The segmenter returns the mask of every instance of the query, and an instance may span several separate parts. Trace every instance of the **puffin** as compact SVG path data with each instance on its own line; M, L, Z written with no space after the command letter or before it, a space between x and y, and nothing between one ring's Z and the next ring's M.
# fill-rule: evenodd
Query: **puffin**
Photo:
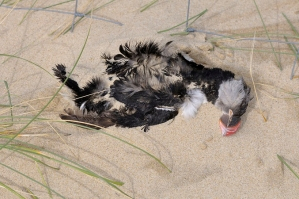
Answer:
M113 126L128 128L141 127L144 132L147 132L151 126L160 124L173 119L180 113L186 119L194 118L202 104L209 102L215 105L222 113L219 122L220 129L223 136L231 135L237 132L241 125L241 117L246 111L250 99L250 88L242 78L236 78L233 72L219 68L204 67L206 66L197 63L185 52L181 51L170 41L161 45L158 42L150 41L145 42L128 42L119 46L119 53L114 55L107 53L103 53L101 57L106 68L104 73L94 77L83 86L79 86L78 82L67 75L66 66L62 64L57 64L53 69L54 75L71 90L74 102L79 111L76 112L71 109L64 109L65 113L60 115L60 119L73 123L79 123L85 126L96 129L105 128Z

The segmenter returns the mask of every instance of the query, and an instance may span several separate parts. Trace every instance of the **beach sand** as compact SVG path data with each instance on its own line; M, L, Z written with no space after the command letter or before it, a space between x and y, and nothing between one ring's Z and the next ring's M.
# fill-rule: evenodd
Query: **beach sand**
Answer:
M124 182L119 188L132 197L149 199L184 198L299 198L299 181L292 172L277 159L277 154L282 155L294 170L299 174L299 101L285 98L295 97L278 90L281 88L298 93L299 78L289 79L295 57L285 43L273 42L273 46L278 53L277 57L281 62L282 70L279 69L269 42L255 40L252 66L250 60L253 40L242 40L242 38L253 38L256 30L256 38L267 40L263 24L253 1L242 0L238 1L191 1L190 18L208 8L206 13L190 26L206 33L194 32L187 35L170 36L170 34L184 31L185 25L180 26L171 31L162 33L157 32L174 26L186 20L187 1L175 0L171 1L161 0L143 12L139 10L150 1L132 0L128 1L116 0L93 13L94 16L115 20L123 24L122 26L104 21L86 18L75 26L74 31L59 35L56 30L61 30L74 19L71 15L40 11L29 12L22 23L26 10L15 10L6 15L11 10L0 5L0 54L1 104L8 104L7 92L4 81L8 83L13 106L23 102L23 107L14 107L14 115L33 116L45 105L61 85L52 75L52 68L57 64L64 64L71 70L79 56L91 27L86 45L72 75L82 86L93 76L101 76L105 68L101 57L102 53L117 53L119 45L129 41L145 41L152 40L164 43L172 39L181 50L190 52L193 59L200 63L205 63L207 67L218 67L229 70L242 77L252 89L248 110L242 118L242 127L236 134L228 137L222 137L218 124L221 112L211 104L202 105L196 117L187 121L180 114L173 120L160 125L150 127L150 132L144 133L141 128L125 129L113 127L103 131L126 140L158 157L172 172L169 171L148 155L126 144L99 132L79 128L63 123L55 122L64 109L73 106L66 95L71 94L64 87L46 110L41 113L40 117L55 120L47 122L33 122L23 133L31 136L16 138L22 141L37 145L66 157L81 164L103 176ZM53 169L10 150L2 149L0 163L10 166L43 183L67 198L129 198L102 181L72 169L60 163L51 161L45 157L39 159L57 169ZM296 0L265 1L256 0L259 9L272 40L285 41L283 35L295 35L282 13L286 15L294 25L298 28L299 4ZM1 165L0 170L0 181L13 188L28 198L27 188L40 198L52 198L46 188ZM110 1L82 1L78 4L78 12L85 12L88 8L102 5ZM73 12L75 1L56 6L51 9ZM60 1L37 1L34 7L44 7ZM1 188L1 198L17 198L6 189ZM30 7L34 1L20 1L16 7ZM256 97L250 73L250 66L256 86L258 98ZM10 114L9 109L1 107L1 116ZM216 33L222 35L238 34L233 38L217 36ZM20 130L26 123L11 127ZM9 57L2 54L13 55L23 58ZM289 41L299 41L294 38L289 37ZM56 194L52 192L53 198L59 198ZM263 120L262 111L267 120ZM294 74L299 75L298 68Z

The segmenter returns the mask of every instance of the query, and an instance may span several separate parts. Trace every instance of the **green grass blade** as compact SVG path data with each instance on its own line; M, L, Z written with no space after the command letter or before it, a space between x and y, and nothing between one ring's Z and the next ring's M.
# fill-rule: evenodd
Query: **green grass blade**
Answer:
M39 199L30 189L26 188L25 188L28 194L29 194L32 199Z
M13 113L12 108L13 108L11 100L10 92L9 89L8 84L5 80L4 82L5 86L6 86L8 98L9 100L10 111L11 119L12 124L10 126L14 125L13 124Z
M238 33L230 34L226 35L222 34L222 36L216 37L212 37L207 40L212 41L223 40L224 38L237 39L241 38L242 41L242 38L246 38L250 39L251 36L255 33L249 31L249 32L241 33L236 34ZM295 39L299 39L299 36L297 36L293 34L286 34L285 32L281 33L276 33L278 32L272 33L273 32L268 32L268 35L271 36L279 38L284 38L285 36L289 38ZM257 31L256 33L256 37L262 37L260 38L266 37L266 35L265 31ZM254 39L252 38L251 38L252 41ZM258 41L257 38L256 41ZM216 31L215 33L217 34ZM279 39L278 41L280 41ZM274 40L273 42L275 42ZM266 39L265 40L266 42Z
M111 180L101 176L81 165L73 161L68 159L63 156L53 152L44 149L35 145L33 145L23 142L15 140L13 141L20 144L16 145L10 145L4 146L6 149L13 150L19 153L24 154L21 152L29 153L54 161L74 169L83 173L90 176L98 178L104 181L109 184L114 184L120 186L121 186L125 183L119 181ZM42 161L27 154L26 156L30 158L39 163L44 164ZM44 152L45 152L54 156L53 158L45 154ZM59 158L63 160L58 160L58 159L54 157L58 157ZM52 168L54 168L48 165L44 165Z
M0 56L4 56L14 58L20 59L30 63L38 67L47 73L52 77L55 79L55 77L49 72L41 66L31 61L21 57L15 56L17 55L4 54L0 54Z
M120 138L117 137L102 131L97 131L103 134L113 138L122 142L144 153L149 156L155 160L162 166L168 170L170 172L172 172L161 160L145 150ZM82 170L79 169L80 171L92 176L96 177L100 177L96 174L96 175L93 173L89 171L86 171L86 168L85 168ZM92 128L88 128L90 127L83 126L79 124L72 124L79 127L83 127L90 130L95 130ZM33 145L34 150L31 149L27 150L26 152L35 152L36 149L35 149ZM112 182L115 184L120 185L124 184L121 182ZM72 125L71 123L67 123L63 121L60 120L55 122L63 122L67 124ZM58 156L61 158L64 158L56 154L53 155ZM38 150L45 151L42 149L38 148ZM9 139L9 137L5 136L7 137L2 137ZM47 151L47 152L52 154L54 153L50 153L52 152ZM106 181L109 179L102 179ZM50 120L46 120L44 121L48 121ZM61 162L60 162L60 163L64 164ZM1 148L1 144L0 146Z
M28 153L23 153L26 152L35 154L36 155L41 155L37 152L32 151L34 150L22 150L18 147L17 146L11 147L9 145L4 148L11 150L12 150L21 154L22 155L27 157L38 163L39 163L45 166L55 170L59 170L59 168L51 166L36 158L27 154ZM44 158L51 159L51 157L43 155ZM24 152L20 152L23 151L24 151Z
M281 14L284 16L288 23L289 24L296 35L299 36L299 32L297 30L288 18L284 13Z
M186 23L186 22L196 18L198 18L203 15L208 11L206 8L205 10L198 14L179 24L170 28L163 30L157 32L160 33L161 33L169 31L182 25Z
M294 72L296 63L296 59L299 60L298 57L298 50L294 44L292 44L288 43L289 48L292 50L296 58L293 65L290 79L293 79L294 75ZM284 13L282 13L285 18L286 19L288 23L291 27L293 31L296 35L297 36L299 36L299 34L297 30L292 23ZM288 40L286 36L285 35L284 37L287 42Z
M39 121L43 121L62 122L69 125L74 125L79 127L84 128L91 130L96 131L113 138L122 142L129 145L130 146L146 154L157 161L160 164L170 172L172 172L161 160L145 150L141 148L122 139L112 135L101 130L96 130L92 128L84 126L79 124L69 123L61 120L55 121L42 118L41 117ZM49 151L46 152L56 155L54 156L58 156L61 158L66 159L62 157ZM40 148L35 148L37 149L42 151L46 151L45 150ZM37 147L33 145L31 147L35 149L34 147ZM8 139L8 137L4 137L4 136L2 137ZM28 143L27 145L29 146ZM0 147L1 149L1 144ZM26 151L29 152L31 151ZM0 118L1 120L1 116ZM19 116L18 118L20 118ZM24 118L26 118L25 116ZM39 119L38 117L37 119ZM29 118L30 120L30 117Z
M254 3L259 15L263 25L265 31L267 36L268 40L270 40L270 38L265 24L259 9L257 3L256 5L256 1L254 0L253 1ZM275 57L276 61L278 65L278 67L281 71L282 69L282 67L277 55L277 54L273 46L272 42L270 42L271 47Z
M86 15L90 15L91 13L96 11L102 8L115 1L116 0L112 0L98 7L88 11L85 13L83 14ZM74 22L74 27L82 20L86 18L84 17L79 17L81 18L77 19L75 23ZM72 28L72 26L70 26L62 33L64 34L68 33Z
M23 23L27 16L30 12L33 7L37 1L37 0L34 1L34 2L28 10L24 16L19 24L20 25Z
M293 44L289 43L288 44L289 47L293 53L295 57L295 60L293 64L293 67L292 67L290 79L292 80L294 76L295 69L296 63L296 58L298 62L299 61L298 52L299 52L295 45L292 43ZM285 39L288 43L288 40L286 36L284 36Z
M47 187L49 187L49 185L48 185L46 180L45 179L43 174L38 164L38 162L34 162L36 163L36 166L41 177L42 181L43 184ZM48 193L51 199L52 197L53 199L53 193L52 195L51 189L48 189ZM40 160L39 162L41 162Z
M76 1L74 0L69 0L62 2L58 3L45 7L42 8L45 9L51 8L56 6L61 5L66 3Z
M44 107L28 122L24 127L19 130L19 132L8 141L6 143L4 146L8 144L20 134L41 114L48 106L58 94L74 70L78 63L80 58L81 58L82 54L84 50L90 33L91 27L90 25L87 36L84 42L84 44L75 63L73 67L67 77L63 84L61 85L55 93ZM0 146L0 150L4 147L2 146L1 148Z
M287 44L292 52L294 52L292 53L296 56L298 50L294 44L288 43ZM287 43L288 41L288 39L285 35L284 38Z
M0 116L0 125L5 125L3 126L9 127L16 124L25 124L29 122L34 117L30 116L13 116L14 120L15 121L8 121L6 120L11 119L11 116ZM33 120L36 122L43 122L52 121L50 120L45 118L41 118L39 117Z
M146 10L150 7L157 2L158 2L158 0L154 0L144 6L142 8L140 12L142 12Z
M12 116L16 119L32 119L33 116ZM52 121L46 118L43 118L40 117L36 118L36 121ZM6 119L12 117L10 116L0 116L0 119ZM9 105L8 107L10 107Z
M32 154L57 162L73 169L85 174L99 179L105 182L112 187L121 193L131 198L131 196L130 196L119 188L116 186L121 186L125 183L118 181L112 180L101 176L81 165L73 161L68 159L63 156L41 148L40 147L16 140L13 141L20 144L21 145L16 146L12 145L8 145L4 147L7 149L13 150L24 155L26 154L19 151L21 151ZM36 161L45 165L45 163L27 154L26 156ZM50 154L61 159L63 160L61 160L48 156L41 152L45 152ZM45 187L49 190L53 191L47 186L43 186Z
M115 1L116 0L110 0L110 1L94 9L93 10L93 11L97 11L97 10L102 8ZM92 12L90 11L88 14L89 14Z
M219 46L219 48L224 49L236 50L243 51L251 51L251 49L249 48L239 48L228 46ZM271 53L272 55L273 51L266 50L262 50L254 49L254 52L267 53ZM293 56L293 53L287 52L279 52L280 55L289 55Z
M183 35L188 35L189 33L190 32L182 31L184 32L179 32L170 34L170 36L174 36L178 35L182 36Z
M0 107L4 107L7 108L12 107L10 105L0 104Z
M96 130L92 128L82 125L81 126L79 121L78 123L68 123L66 124L74 125L79 127L88 129L94 131L98 132L105 135L122 142L140 151L144 153L155 160L162 166L167 169L170 173L172 172L171 169L168 168L161 160L145 150L120 138L105 132L101 130ZM60 121L63 122L65 121Z
M202 14L200 16L200 14L196 17L195 18L191 23L189 23L188 27L190 27L195 21L201 17L204 13ZM207 11L206 9L205 13ZM189 21L189 20L188 19L188 21Z
M150 153L143 149L137 146L126 141L122 139L112 135L104 132L100 130L99 131L99 132L106 135L111 137L124 143L134 148L139 150L140 151L141 151L152 158L165 168L171 173L172 172L171 169L170 169L159 159Z
M26 198L13 189L2 182L0 182L0 186L4 187L6 189L15 195L19 198L23 199L27 199Z
M288 165L290 164L287 164L283 157L277 154L278 159L293 173L296 177L298 179L299 179L299 175Z
M130 198L134 198L132 197L123 191L114 184L108 184L117 190L121 193L125 195Z
M52 189L50 190L58 196L62 198L66 198L59 193L49 187L46 186L40 182L29 176L11 167L0 162L0 166L1 165L6 168L26 178L46 188L47 189Z

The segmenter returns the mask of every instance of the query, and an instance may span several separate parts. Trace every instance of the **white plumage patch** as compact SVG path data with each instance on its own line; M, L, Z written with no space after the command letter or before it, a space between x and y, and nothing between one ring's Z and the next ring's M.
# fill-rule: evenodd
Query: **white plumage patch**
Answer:
M180 52L183 57L188 61L190 62L194 62L194 61L189 55L189 54L184 53L186 52Z
M158 106L160 107L155 107L156 110L160 110L169 111L175 111L174 107L162 106Z
M79 110L80 109L82 112L85 108L85 105L87 101L84 101L80 106Z
M229 109L231 109L233 110L240 105L246 96L247 94L244 89L244 84L242 79L238 80L234 79L223 82L221 85L220 85L218 97L217 102L216 100L215 106L222 110L223 112L228 113Z
M207 102L207 100L205 94L199 89L192 89L187 91L187 96L184 102L181 107L182 109L182 115L186 118L191 118L195 117L199 108L202 104Z

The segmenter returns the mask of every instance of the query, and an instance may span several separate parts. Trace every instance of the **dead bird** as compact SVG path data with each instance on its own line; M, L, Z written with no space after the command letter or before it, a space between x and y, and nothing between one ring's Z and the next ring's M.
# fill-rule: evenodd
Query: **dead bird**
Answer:
M94 77L82 89L75 80L66 77L66 70L65 66L60 64L53 69L55 76L69 88L73 92L75 105L79 107L83 114L79 115L74 114L71 110L67 110L65 114L60 115L61 119L75 122L77 121L89 123L84 125L95 128L108 127L114 125L122 127L134 127L143 126L144 132L148 131L150 126L166 122L176 117L180 109L184 118L191 118L195 116L199 108L204 103L211 102L224 113L219 120L221 130L223 135L229 135L235 133L240 126L241 121L241 117L246 111L250 98L250 89L243 79L235 79L234 73L218 68L207 68L200 64L195 63L193 59L186 53L178 51L173 52L172 42L169 42L162 46L155 42L149 41L150 42L128 43L119 46L120 53L115 55L103 54L102 57L106 66L106 73L114 79L108 78L104 80L103 77ZM115 101L121 103L120 107L114 107ZM111 79L112 83L109 87L105 82L109 81Z

